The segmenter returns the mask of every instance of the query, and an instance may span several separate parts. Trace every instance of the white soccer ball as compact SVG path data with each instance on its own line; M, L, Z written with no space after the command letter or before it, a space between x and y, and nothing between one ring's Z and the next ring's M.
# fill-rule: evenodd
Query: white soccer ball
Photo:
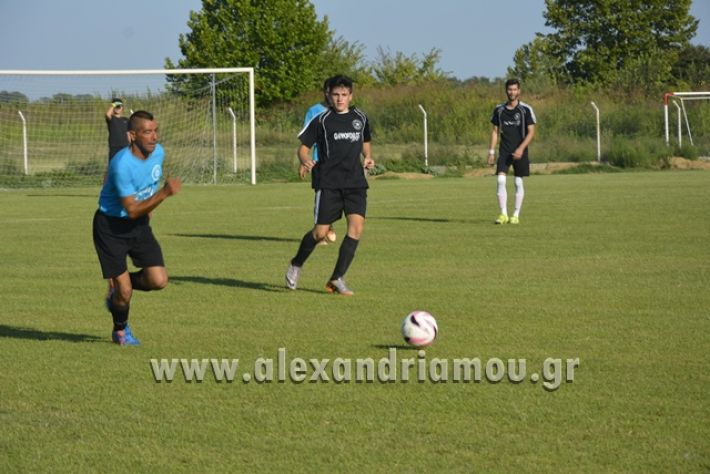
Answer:
M425 311L413 311L404 318L401 328L401 332L404 339L408 344L419 347L423 347L431 345L435 340L438 334L438 326L434 317L429 313Z

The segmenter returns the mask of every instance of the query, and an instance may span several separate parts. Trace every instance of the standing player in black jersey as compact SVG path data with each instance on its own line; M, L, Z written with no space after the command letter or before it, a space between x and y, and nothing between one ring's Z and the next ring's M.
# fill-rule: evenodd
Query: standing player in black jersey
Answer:
M113 98L111 105L105 113L105 118L108 130L108 144L109 148L108 157L109 163L116 153L130 144L130 135L128 132L128 123L129 119L123 115L124 109L123 101L119 98Z
M495 224L518 224L520 211L524 196L523 177L529 176L529 163L527 147L534 137L536 120L532 107L519 100L520 86L518 79L508 79L505 84L508 101L499 105L494 109L491 121L493 125L488 156L488 163L490 167L496 163L495 156L495 151L499 130L501 137L499 155L496 168L497 180L497 193L500 209L500 214L496 220ZM515 181L515 206L513 215L508 218L507 205L506 176L512 163L514 171Z
M353 85L352 80L345 76L339 75L331 78L328 84L330 108L311 120L299 134L300 146L298 150L301 178L310 172L312 176L312 186L315 190L315 225L303 237L296 255L289 264L285 278L287 287L293 290L297 288L302 266L320 241L326 237L331 225L345 214L347 221L347 233L340 246L338 259L333 272L326 286L328 292L348 296L353 295L353 291L348 288L343 278L353 259L364 228L368 185L364 171L374 166L370 144L371 139L369 123L366 115L355 107L351 107ZM315 145L318 149L319 159L317 163L310 158L309 150Z

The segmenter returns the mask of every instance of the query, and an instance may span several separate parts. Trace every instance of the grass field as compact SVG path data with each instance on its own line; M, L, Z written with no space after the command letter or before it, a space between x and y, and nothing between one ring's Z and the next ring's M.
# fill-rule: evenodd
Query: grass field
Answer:
M337 246L318 247L305 267L299 291L283 288L283 273L311 219L312 190L305 184L242 186L189 186L155 212L153 225L165 255L172 283L162 292L134 294L130 318L141 347L118 347L110 343L111 322L102 300L105 290L90 236L98 188L0 191L0 361L0 472L707 472L710 468L710 376L708 370L710 347L710 189L707 172L639 172L585 175L535 176L526 181L526 200L519 226L493 226L496 204L494 178L373 181L366 230L347 280L357 293L352 299L327 295L322 289L337 256ZM372 383L298 382L245 383L241 376L260 358L274 358L283 347L288 360L388 358L388 347L396 347L398 359L526 359L528 375L523 382L436 383L433 379ZM150 359L240 359L237 380L220 383L209 373L201 384L176 376L172 383L155 381ZM422 358L399 339L400 320L413 309L426 309L437 317L441 336ZM572 382L563 381L554 391L530 380L547 358L580 360Z

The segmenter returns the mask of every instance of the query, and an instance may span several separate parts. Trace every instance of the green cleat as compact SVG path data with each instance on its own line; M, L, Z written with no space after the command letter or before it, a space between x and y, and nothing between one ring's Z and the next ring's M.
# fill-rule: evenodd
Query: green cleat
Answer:
M496 220L495 219L495 224L505 224L509 222L509 218L508 216L504 214L500 214Z
M519 224L519 217L515 216L511 216L509 222L511 224Z

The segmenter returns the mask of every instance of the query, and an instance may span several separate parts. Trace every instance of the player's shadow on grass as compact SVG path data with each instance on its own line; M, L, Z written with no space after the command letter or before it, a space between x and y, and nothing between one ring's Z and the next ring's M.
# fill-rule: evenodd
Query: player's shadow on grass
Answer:
M170 235L179 237L198 238L227 239L263 242L261 241L280 242L300 242L300 240L289 238L266 236L242 235L218 234L190 234L179 233L175 234L170 234Z
M395 216L391 217L383 216L371 216L373 217L368 216L367 219L370 220L391 220L406 221L419 222L442 223L466 223L470 221L462 219L433 218L421 217L399 217Z
M231 278L211 278L200 276L170 276L170 281L176 283L194 283L215 285L264 291L271 292L277 292L282 293L292 291L283 286L274 285L267 283L253 282ZM298 291L309 292L317 292L313 290L299 288Z
M28 194L25 196L30 197L43 197L47 198L62 197L83 197L96 199L98 195L94 194Z
M42 331L37 329L4 325L0 325L0 338L6 337L7 338L41 340L59 340L71 342L94 342L104 340L104 338L86 334L58 332L52 331Z

